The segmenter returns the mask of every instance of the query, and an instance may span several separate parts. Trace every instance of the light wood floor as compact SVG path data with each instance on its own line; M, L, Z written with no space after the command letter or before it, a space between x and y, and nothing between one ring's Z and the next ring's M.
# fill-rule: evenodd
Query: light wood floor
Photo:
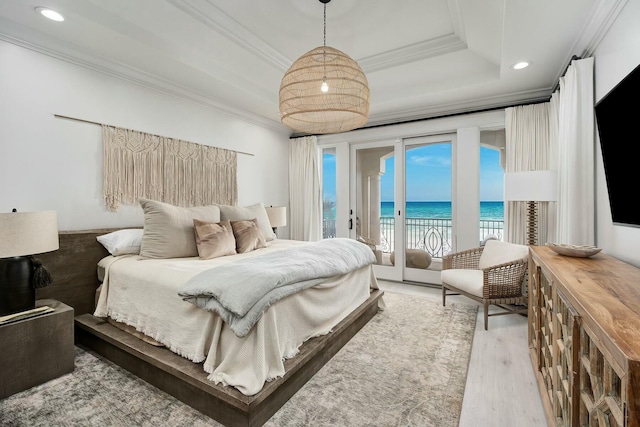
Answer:
M479 307L460 421L459 427L534 427L547 425L529 353L527 339L527 317L519 315L494 316L489 318L489 329L484 331L482 306L463 296L449 296L447 301L479 305ZM442 303L440 288L379 280L380 288L387 291L431 297Z

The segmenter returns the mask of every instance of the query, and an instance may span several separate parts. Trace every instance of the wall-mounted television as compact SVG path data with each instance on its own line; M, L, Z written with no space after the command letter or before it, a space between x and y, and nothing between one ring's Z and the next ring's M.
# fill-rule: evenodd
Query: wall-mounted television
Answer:
M638 206L640 191L640 64L595 105L595 113L598 130L613 224L640 227L640 210Z

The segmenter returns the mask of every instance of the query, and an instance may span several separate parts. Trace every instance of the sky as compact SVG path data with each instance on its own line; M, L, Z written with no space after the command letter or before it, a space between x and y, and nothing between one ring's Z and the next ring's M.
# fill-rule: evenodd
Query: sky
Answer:
M447 144L431 144L407 150L406 167L406 201L451 201L451 146ZM499 164L499 154L497 150L481 147L480 156L480 201L503 201L503 171ZM335 156L330 154L323 154L323 177L324 199L335 201ZM386 162L386 172L381 178L381 201L393 201L393 193L394 157L392 156Z

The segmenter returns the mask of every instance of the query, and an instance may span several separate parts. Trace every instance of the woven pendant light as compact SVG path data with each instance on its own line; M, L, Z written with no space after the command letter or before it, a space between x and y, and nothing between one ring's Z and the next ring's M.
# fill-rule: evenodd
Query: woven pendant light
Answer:
M324 45L307 52L294 62L282 79L279 94L279 104L282 123L293 130L313 134L328 134L349 131L362 126L367 122L369 113L369 91L367 79L357 62L340 50L326 46L326 4L331 0L318 0L324 4L325 17L324 25L325 37Z

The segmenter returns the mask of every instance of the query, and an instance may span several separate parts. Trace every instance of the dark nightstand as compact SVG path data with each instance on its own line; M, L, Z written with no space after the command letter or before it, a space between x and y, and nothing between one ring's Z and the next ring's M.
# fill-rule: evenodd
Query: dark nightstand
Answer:
M36 307L47 306L56 310L49 313L0 326L0 393L0 399L51 380L74 370L74 309L58 301L50 299L36 300Z

